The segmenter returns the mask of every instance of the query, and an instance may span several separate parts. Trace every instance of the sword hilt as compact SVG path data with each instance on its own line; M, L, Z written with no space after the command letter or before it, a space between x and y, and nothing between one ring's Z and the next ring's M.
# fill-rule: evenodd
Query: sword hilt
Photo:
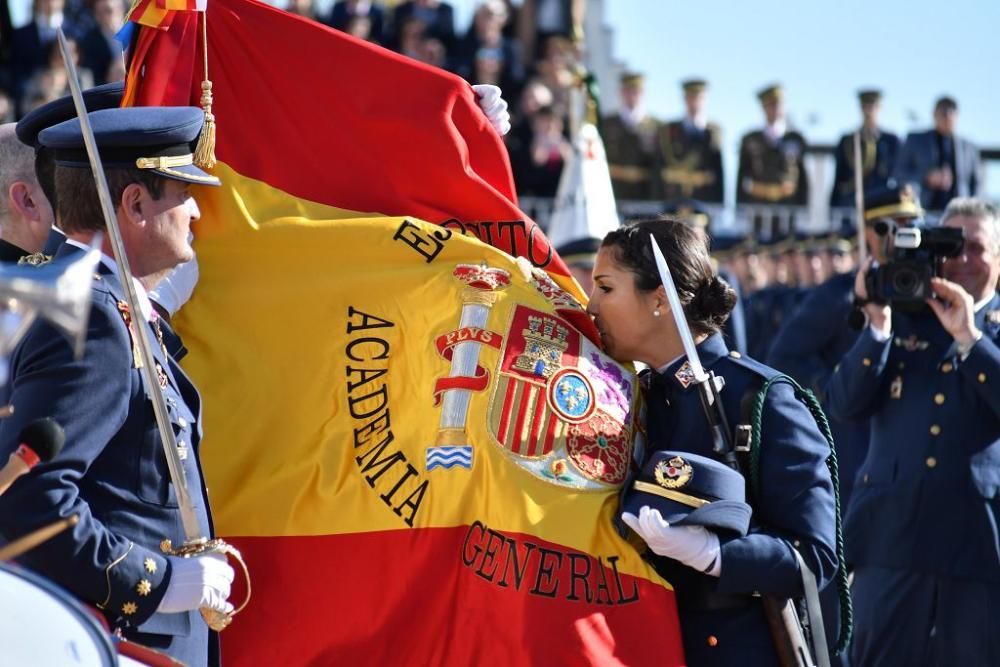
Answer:
M235 616L245 608L251 599L251 582L247 566L239 550L230 544L219 538L212 539L200 538L195 540L187 541L175 549L170 539L164 539L159 546L165 554L185 558L197 557L209 554L220 554L227 558L231 556L239 565L246 583L246 595L241 604L228 614L213 608L205 607L200 608L201 615L212 630L220 632L229 626Z

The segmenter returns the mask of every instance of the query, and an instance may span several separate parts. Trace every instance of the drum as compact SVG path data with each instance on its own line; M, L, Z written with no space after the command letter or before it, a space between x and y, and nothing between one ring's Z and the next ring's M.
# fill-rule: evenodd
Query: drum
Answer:
M82 604L55 584L33 573L8 564L0 563L0 665L30 665L40 667L113 667L118 664L115 650L107 632Z

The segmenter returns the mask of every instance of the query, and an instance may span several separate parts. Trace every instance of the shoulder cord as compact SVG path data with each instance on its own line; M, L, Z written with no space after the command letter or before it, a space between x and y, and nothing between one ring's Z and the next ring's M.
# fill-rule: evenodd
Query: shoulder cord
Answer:
M751 416L750 461L750 478L751 492L755 497L759 497L760 485L760 473L761 437L763 410L767 392L772 385L783 382L793 387L796 398L804 403L813 416L830 448L830 453L826 461L832 480L835 499L836 523L836 552L838 560L837 582L840 606L840 631L834 653L838 655L846 649L850 642L853 630L853 609L849 590L843 538L838 466L834 441L828 420L818 400L813 392L800 386L795 380L786 375L777 375L767 380L758 393L754 402Z

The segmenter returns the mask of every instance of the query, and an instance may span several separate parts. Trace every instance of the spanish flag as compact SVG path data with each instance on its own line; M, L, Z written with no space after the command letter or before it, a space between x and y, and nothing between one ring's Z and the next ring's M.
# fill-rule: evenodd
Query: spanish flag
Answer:
M197 21L207 17L208 61L218 132L216 172L224 186L196 192L202 216L195 229L201 281L176 321L190 351L184 364L203 393L205 438L201 453L218 533L242 550L251 571L254 599L221 636L227 664L348 665L683 664L674 594L611 524L636 440L636 377L602 353L564 267L538 229L516 207L506 153L462 80L251 0L212 0L205 14L177 13L168 32L159 30L129 74L135 104L198 103L202 95ZM183 99L169 97L178 79L188 86Z

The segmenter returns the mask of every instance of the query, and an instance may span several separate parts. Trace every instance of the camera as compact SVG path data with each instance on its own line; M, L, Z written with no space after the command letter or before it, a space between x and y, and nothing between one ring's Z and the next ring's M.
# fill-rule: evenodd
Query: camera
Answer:
M869 298L873 303L886 304L905 310L918 310L925 307L925 300L934 295L929 282L934 277L939 277L944 258L959 256L964 246L964 229L957 227L900 227L890 220L881 220L875 224L875 231L881 237L887 261L884 265L872 268L866 276L866 287Z

